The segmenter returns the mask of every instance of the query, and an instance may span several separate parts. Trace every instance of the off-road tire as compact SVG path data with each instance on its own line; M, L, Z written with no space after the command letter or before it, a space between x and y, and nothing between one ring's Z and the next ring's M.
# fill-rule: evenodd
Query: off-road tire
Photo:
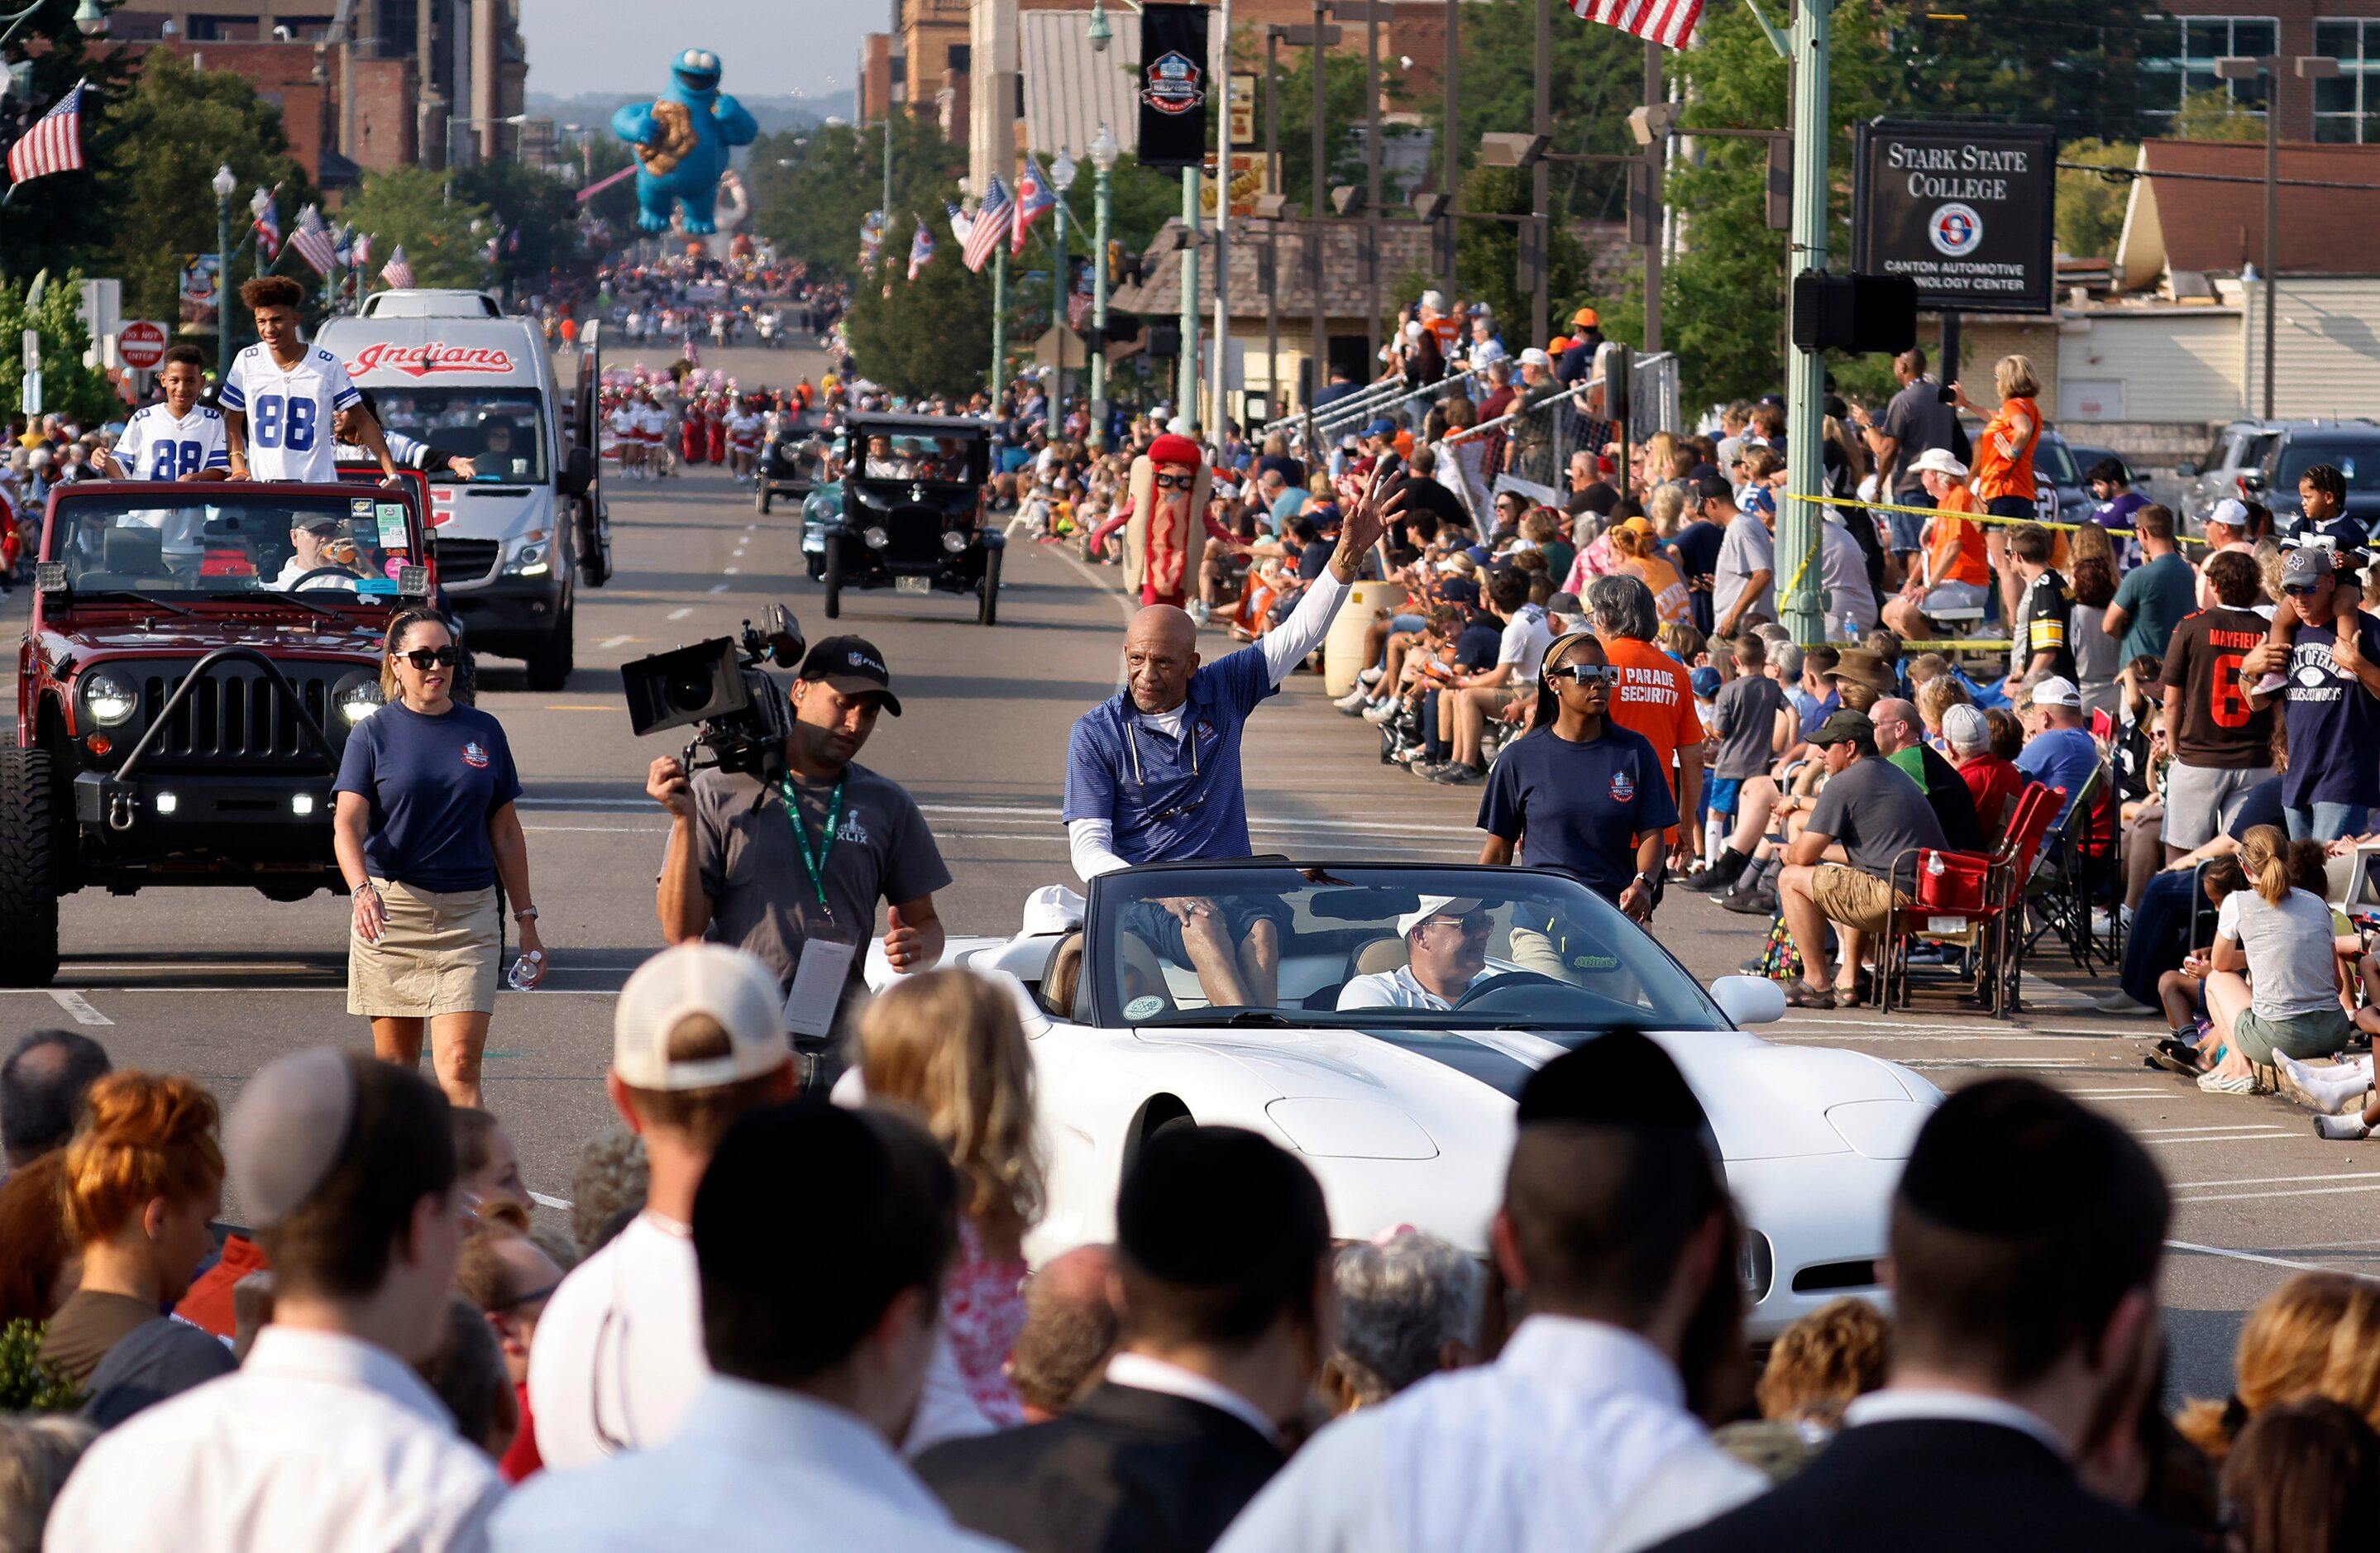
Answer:
M764 474L757 482L755 504L757 512L761 515L769 515L771 507L771 492Z
M17 746L12 734L0 751L0 986L18 988L43 987L53 982L59 966L59 860L55 807L58 797L48 751Z
M540 692L552 692L564 689L575 664L575 605L567 606L549 640L526 660L528 689Z

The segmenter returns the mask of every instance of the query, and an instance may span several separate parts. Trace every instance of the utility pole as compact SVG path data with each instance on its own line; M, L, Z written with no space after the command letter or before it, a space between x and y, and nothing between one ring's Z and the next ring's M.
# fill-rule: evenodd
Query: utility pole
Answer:
M1792 201L1789 273L1826 270L1828 262L1828 135L1830 91L1828 58L1832 0L1800 0L1793 16L1791 36L1792 74ZM1775 553L1780 622L1795 642L1807 646L1827 640L1818 553L1822 540L1822 514L1815 503L1788 499L1779 516ZM1822 353L1788 347L1788 467L1798 490L1815 489L1821 467L1824 362Z
M1541 156L1533 168L1532 204L1536 254L1536 283L1532 299L1532 333L1527 344L1541 347L1550 337L1550 166ZM1551 116L1550 57L1552 51L1551 0L1536 0L1536 50L1533 89L1533 133L1549 141L1554 128Z
M1201 318L1198 293L1198 251L1202 231L1200 204L1201 171L1195 164L1183 169L1183 233L1179 312L1180 351L1176 374L1176 414L1206 430L1213 430L1199 415L1199 337Z
M2277 55L2258 56L2223 56L2215 61L2216 78L2228 80L2262 79L2265 84L2265 152L2264 179L2264 229L2260 267L2262 357L2261 413L2265 419L2273 419L2276 413L2278 188L2278 146L2282 71L2291 66L2297 78L2310 81L2337 77L2339 68L2338 59L2325 55L2301 55L2289 60Z
M1650 355L1662 349L1663 223L1667 136L1644 148L1645 164L1643 178L1646 198L1645 218L1647 225L1644 261L1644 351ZM1645 45L1644 78L1645 101L1648 109L1658 110L1666 104L1665 52L1660 44L1648 40Z
M1282 202L1277 191L1259 200L1260 214L1267 216L1262 283L1267 310L1267 416L1277 420L1283 414L1279 374L1280 333L1279 279L1277 251ZM1280 162L1279 129L1279 45L1282 29L1276 23L1266 27L1265 120L1265 168L1278 188Z
M1322 246L1327 233L1323 224L1328 178L1325 130L1326 105L1324 48L1336 38L1336 28L1326 30L1325 17L1326 0L1314 0L1310 57L1312 73L1310 228L1308 233L1307 256L1312 308L1312 359L1305 398L1308 409L1329 381L1328 328L1324 289L1325 271ZM1309 462L1319 455L1320 450L1309 446L1305 452Z
M1219 450L1223 444L1228 416L1229 361L1231 332L1228 236L1231 212L1233 139L1232 131L1231 91L1234 61L1232 41L1232 0L1220 0L1220 22L1222 37L1223 114L1217 132L1216 218L1214 232L1214 301L1209 398L1209 431Z
M1089 149L1095 171L1095 233L1093 312L1095 342L1090 353L1091 445L1095 451L1105 451L1107 438L1106 365L1111 172L1121 150L1103 121Z
M1459 203L1459 147L1460 140L1459 93L1459 12L1461 0L1444 0L1443 121L1441 156L1441 190L1447 197L1448 215L1444 218L1443 239L1445 243L1443 285L1450 308L1460 296L1457 253L1458 246L1456 218L1451 213Z
M991 395L996 405L1004 384L1006 290L1005 281L1006 243L995 244L993 255L994 272L994 293L992 321L992 361L990 381Z

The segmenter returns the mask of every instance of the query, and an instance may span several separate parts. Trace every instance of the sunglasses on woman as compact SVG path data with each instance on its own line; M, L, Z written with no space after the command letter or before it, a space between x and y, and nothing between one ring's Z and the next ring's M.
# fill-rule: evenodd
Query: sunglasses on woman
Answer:
M396 655L419 671L427 671L433 667L453 667L458 661L457 649L452 644L433 649L416 649Z
M1620 669L1608 665L1585 664L1568 664L1547 671L1548 678L1556 679L1569 678L1583 687L1608 686L1617 683L1620 675Z

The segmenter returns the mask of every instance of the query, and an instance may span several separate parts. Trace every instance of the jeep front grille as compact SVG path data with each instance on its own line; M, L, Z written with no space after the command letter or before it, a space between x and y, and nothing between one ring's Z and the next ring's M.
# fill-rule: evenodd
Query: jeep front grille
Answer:
M452 584L469 583L484 579L495 569L501 551L501 541L487 540L454 538L442 536L435 540L435 552L443 581Z
M201 677L162 730L142 767L152 771L164 768L317 769L324 760L301 723L297 708L261 669L236 661L219 664ZM287 662L282 669L299 693L304 708L330 737L336 739L329 701L334 675L309 672L306 665ZM154 724L185 675L151 671L142 681L143 728Z

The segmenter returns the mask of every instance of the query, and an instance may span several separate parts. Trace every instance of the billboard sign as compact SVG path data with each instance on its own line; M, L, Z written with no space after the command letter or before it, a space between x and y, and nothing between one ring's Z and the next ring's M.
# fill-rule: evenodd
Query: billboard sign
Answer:
M2055 291L2054 251L2055 137L2049 127L1877 120L1858 126L1853 215L1852 268L1858 273L1904 276L1917 284L1919 309L1936 311L2044 313L2052 309Z

